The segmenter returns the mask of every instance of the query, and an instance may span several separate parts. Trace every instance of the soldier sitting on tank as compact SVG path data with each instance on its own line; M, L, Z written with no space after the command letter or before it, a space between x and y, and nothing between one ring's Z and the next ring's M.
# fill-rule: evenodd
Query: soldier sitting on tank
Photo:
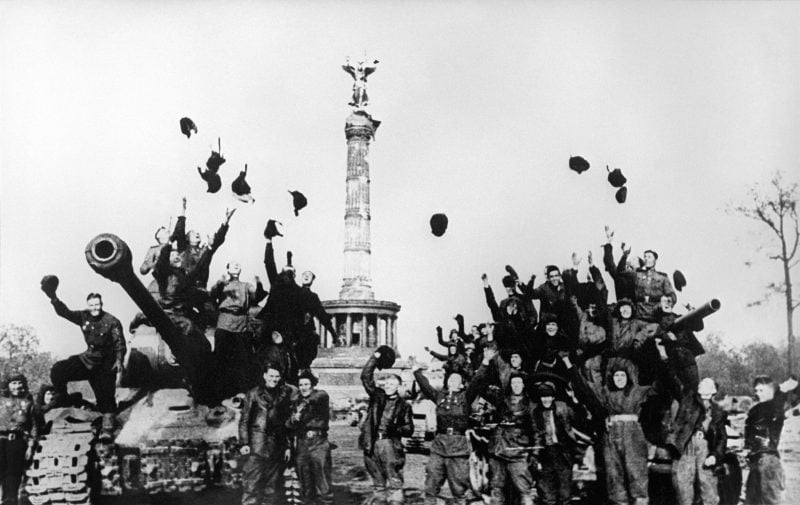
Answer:
M404 503L403 486L403 469L405 462L405 456L400 437L410 437L414 430L411 406L397 392L402 382L399 376L395 374L387 375L382 389L375 384L374 372L380 361L384 359L382 352L378 351L371 355L361 374L362 385L369 396L369 404L367 414L362 425L359 446L364 452L365 467L373 479L375 505L396 505Z
M184 256L177 247L166 247L162 249L153 272L154 276L158 282L160 298L159 303L170 318L186 335L191 333L202 336L203 323L196 309L203 310L203 304L197 305L203 297L198 297L197 279L206 273L216 250L223 244L229 226L229 222L236 209L226 211L225 219L217 232L214 236L208 248L204 250L196 264L192 268L188 268L183 264ZM199 339L208 344L205 338Z
M27 378L21 374L15 374L8 378L7 385L9 396L0 398L0 484L2 488L2 504L7 505L17 505L19 488L26 465L26 461L30 460L38 434L33 412L33 404L27 389Z
M65 406L69 403L68 399L67 384L72 381L88 380L95 395L98 409L103 415L103 430L105 435L110 435L113 430L114 412L116 408L115 393L115 385L119 384L123 373L126 344L121 323L117 318L103 310L102 295L90 292L86 299L88 310L72 311L56 296L56 284L48 282L46 277L42 282L42 289L49 298L58 315L81 327L88 349L82 353L57 362L51 367L50 377L56 392L56 405Z
M287 424L296 438L295 465L300 483L302 502L307 505L318 503L322 505L331 505L333 500L331 445L327 439L330 417L329 397L325 391L317 389L318 379L307 369L298 377L299 393L292 402L292 414Z
M162 249L170 244L171 240L170 233L168 229L162 226L157 229L154 236L156 241L156 245L150 246L140 267L140 275L148 275L154 268ZM151 282L148 286L148 290L154 299L158 300L158 282L153 278Z
M287 253L287 264L279 274L276 266L272 241L277 231L272 230L269 225L265 231L266 242L264 262L270 285L269 290L270 294L263 308L257 316L262 322L263 331L260 337L262 344L268 344L270 335L267 331L273 328L280 328L284 339L289 347L294 347L298 333L304 322L305 311L302 302L301 288L295 283L295 270L291 263L291 252Z
M49 432L49 426L45 419L45 414L55 407L55 401L56 397L55 392L55 388L51 385L43 385L37 394L34 404L34 420L37 425L38 433L43 436Z
M439 391L433 388L416 363L412 364L412 371L423 395L436 404L436 418L437 434L431 445L429 461L426 467L425 504L435 505L442 486L447 479L456 504L461 505L466 503L465 496L470 487L469 472L470 445L466 435L473 401L477 398L479 390L483 387L488 366L494 354L494 350L489 350L485 354L481 365L473 379L465 389L464 378L458 371L452 372L446 380L446 390Z
M255 386L258 381L258 364L253 351L252 341L253 336L249 328L249 309L257 305L267 294L259 278L255 278L255 288L252 284L240 281L241 265L233 260L226 265L226 274L210 290L210 298L218 307L218 315L214 337L214 353L217 359L217 365L222 375L223 391L245 392Z
M298 332L295 347L299 369L308 369L316 357L318 348L320 344L320 338L313 320L316 318L328 332L335 341L338 337L330 316L325 310L318 295L310 289L316 277L312 271L304 271L301 275L301 286L300 295L301 305L304 310L303 323Z
M297 394L297 388L284 384L281 379L282 373L278 365L269 362L264 368L263 378L264 383L250 390L243 401L239 425L239 441L242 445L240 453L247 457L242 470L243 489L242 505L279 504L284 499L283 474L291 455L287 425L292 412L291 408L292 400Z

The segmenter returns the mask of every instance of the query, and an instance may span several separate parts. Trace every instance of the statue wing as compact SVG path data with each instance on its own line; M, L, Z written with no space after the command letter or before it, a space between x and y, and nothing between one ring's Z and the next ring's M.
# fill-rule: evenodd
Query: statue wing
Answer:
M343 70L352 76L354 80L356 77L354 69L351 65L342 65Z

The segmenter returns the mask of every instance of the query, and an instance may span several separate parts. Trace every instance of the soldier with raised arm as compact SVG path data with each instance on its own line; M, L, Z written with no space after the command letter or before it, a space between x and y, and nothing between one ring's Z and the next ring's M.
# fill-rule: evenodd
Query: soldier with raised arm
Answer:
M373 480L375 504L397 505L404 503L403 488L403 468L405 464L405 454L400 438L412 436L414 430L411 406L397 393L402 381L398 375L392 374L386 377L382 389L376 385L374 375L375 369L383 359L383 352L391 352L390 348L383 346L371 356L362 371L361 380L365 390L369 396L369 404L365 420L362 426L358 444L364 452L365 465Z
M436 505L437 497L446 479L457 505L462 505L466 503L465 495L469 488L469 462L470 446L466 434L469 424L470 408L485 380L486 371L495 350L490 349L485 354L481 365L472 381L465 387L465 378L460 372L452 372L446 380L446 389L440 391L433 388L417 363L412 364L412 371L423 395L436 404L437 434L431 445L429 459L426 467L425 500L426 505Z
M102 296L97 293L89 293L86 299L88 309L77 311L70 310L56 295L58 281L55 276L46 276L42 281L42 289L50 300L57 314L80 327L83 333L87 348L84 352L56 362L51 369L50 377L56 392L56 401L58 405L66 405L68 401L67 384L73 381L88 380L95 395L98 409L103 415L103 431L105 436L109 436L113 430L114 412L116 408L115 387L119 382L123 371L126 346L121 323L117 318L103 310Z

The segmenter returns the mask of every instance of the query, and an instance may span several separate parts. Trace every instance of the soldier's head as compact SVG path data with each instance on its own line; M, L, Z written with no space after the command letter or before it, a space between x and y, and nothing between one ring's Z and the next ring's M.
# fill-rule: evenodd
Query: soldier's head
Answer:
M464 351L467 356L471 356L475 351L475 344L471 342L470 343L466 343L464 346Z
M310 287L313 283L315 279L315 275L312 271L308 270L304 271L301 275L301 285L305 287Z
M47 405L51 404L55 399L55 388L49 385L44 391L42 397L42 404Z
M11 376L8 381L8 388L9 394L13 397L20 397L24 396L27 392L27 381L26 377L22 374L17 373Z
M613 372L612 376L612 380L615 388L620 390L625 389L628 384L629 379L626 370L618 369Z
M236 261L231 261L226 266L226 270L229 276L233 279L238 279L241 273L241 267L240 263Z
M488 337L493 337L495 328L495 323L492 321L486 323L485 328L485 335Z
M510 365L514 368L520 368L522 365L522 357L520 353L520 352L515 350L510 353L509 360Z
M198 231L194 230L189 230L186 234L186 239L189 245L193 247L197 247L200 243L200 235Z
M658 254L653 250L646 250L643 255L644 265L645 268L654 268L656 264L658 258Z
M460 337L459 338L459 333L457 329L451 329L449 335L449 342L454 343L458 341Z
M775 390L775 384L771 377L764 375L759 375L754 379L753 384L754 392L759 402L765 402L773 399Z
M267 363L264 367L263 377L266 387L270 389L277 387L278 383L280 382L282 374L280 367L273 363Z
M550 283L553 287L557 287L561 284L562 280L560 269L554 265L548 265L545 271L545 275L548 283Z
M671 296L665 294L660 297L660 303L659 301L660 308L662 312L667 314L672 313L674 304L673 305L673 300Z
M505 289L506 293L510 296L515 294L515 287L516 283L514 279L511 275L507 275L502 278L502 283Z
M302 396L306 397L310 395L318 383L318 380L309 369L299 375L298 382L298 387L300 392Z
M182 255L174 244L170 252L169 261L171 267L176 268L180 268L182 265Z
M473 336L473 340L479 338L481 334L477 325L473 325L470 330L470 334Z
M463 382L463 378L461 374L457 372L452 372L448 377L446 385L448 392L458 392L462 390L464 385Z
M555 387L553 383L549 381L544 382L539 384L536 389L541 403L544 408L546 409L550 409L555 399Z
M510 377L510 388L513 395L519 395L523 394L525 387L525 379L523 375L516 373L512 373Z
M588 317L593 318L597 317L597 304L594 302L590 302L587 307L587 313Z
M383 388L386 394L389 396L395 395L398 391L399 388L402 383L400 376L395 374L390 374L385 377Z
M273 330L271 334L271 339L273 343L273 344L278 345L282 344L284 342L284 338L282 334L277 330Z
M165 227L162 226L157 229L154 236L158 244L162 245L168 243L170 236L169 230Z
M103 304L101 295L97 293L89 293L86 298L87 304L88 309L92 317L99 317L102 313Z
M630 319L633 314L633 306L631 300L624 298L617 303L617 308L619 315L622 319Z
M702 379L699 383L698 388L698 393L701 398L705 402L710 402L715 394L717 393L717 386L714 380L707 377Z

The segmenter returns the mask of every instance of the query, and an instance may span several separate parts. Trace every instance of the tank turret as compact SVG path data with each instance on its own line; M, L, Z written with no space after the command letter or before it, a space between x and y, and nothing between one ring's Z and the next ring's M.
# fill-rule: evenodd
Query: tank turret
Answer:
M216 367L211 349L203 334L194 330L175 325L134 273L130 248L122 239L113 234L103 233L90 240L85 249L85 255L88 263L95 272L120 285L136 304L158 333L171 352L189 383L195 401L202 403L214 402L225 396L224 392L218 392L219 384Z

